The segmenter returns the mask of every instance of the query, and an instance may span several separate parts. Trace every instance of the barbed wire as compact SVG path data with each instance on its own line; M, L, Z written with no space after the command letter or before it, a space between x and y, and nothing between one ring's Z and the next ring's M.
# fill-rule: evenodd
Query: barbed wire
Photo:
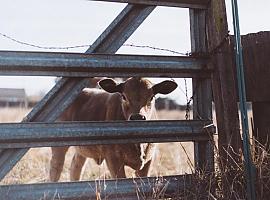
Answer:
M19 40L6 34L0 32L0 36L1 36L14 42L25 46L28 46L40 49L55 50L66 50L70 49L83 48L87 47L88 48L92 46L89 44L78 45L62 47L52 46L43 46L30 43ZM190 52L182 53L184 52L179 52L174 50L163 48L146 45L125 44L124 44L121 46L128 47L141 48L145 48L155 50L164 51L162 52L167 52L184 56L189 56L190 54Z
M1 36L12 41L21 45L28 46L40 49L53 50L65 50L79 48L83 48L87 47L88 48L92 46L88 44L80 45L68 46L64 47L48 46L43 46L30 43L19 40L6 34L0 32L0 36ZM180 55L185 56L190 56L191 54L190 52L182 53L184 52L179 52L174 50L163 48L146 45L126 44L121 45L127 47L140 48L144 48L161 51ZM186 119L190 119L190 104L193 99L193 95L189 99L188 94L187 82L186 78L184 78L185 84L185 91L180 85L179 87L182 93L185 95L187 103L186 108Z
M187 80L188 79L184 78L185 85L185 89L186 101L187 102L186 105L186 111L185 118L186 120L190 120L190 104L193 98L193 95L190 99L188 96L188 93Z
M36 48L42 49L61 50L66 49L64 50L79 48L88 47L92 46L88 44L89 45L77 45L73 46L61 47L52 47L44 46L33 44L19 40L7 35L0 32L0 36L1 36L10 40L17 43L22 45L29 46Z
M125 46L129 47L142 48L147 48L155 50L170 52L171 53L185 56L189 56L190 54L190 52L188 52L184 53L173 50L168 49L164 48L155 47L147 45L143 45L127 44L122 45Z

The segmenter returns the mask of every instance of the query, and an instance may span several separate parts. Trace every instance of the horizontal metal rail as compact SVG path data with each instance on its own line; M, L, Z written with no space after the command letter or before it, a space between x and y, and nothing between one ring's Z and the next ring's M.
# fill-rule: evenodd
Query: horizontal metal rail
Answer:
M191 141L210 141L211 135L215 132L215 128L211 121L195 121L191 120L189 121L184 120L180 121L162 121L132 122L81 122L47 123L14 123L0 124L0 148L19 148L34 147L55 146L78 145L109 144L152 142L173 142L180 141L178 142Z
M208 4L209 0L96 0L94 1L98 1L117 2L124 3L137 4L146 5L163 6L178 7L187 8L202 9L206 9Z
M90 47L85 53L115 53L128 39L148 16L154 10L155 6L150 6L132 5L128 4L119 14ZM54 87L41 101L38 106L33 109L31 113L27 117L26 121L42 121L51 122L57 119L57 118L73 101L81 91L88 82L88 80L84 78L68 78L62 78L60 82L59 80ZM0 181L23 156L29 149L7 149L1 150L0 148Z
M62 183L46 183L36 184L14 185L0 186L0 193L1 199L14 200L20 199L21 200L35 200L39 199L46 200L58 199L65 200L71 200L75 199L79 200L116 199L123 199L127 200L132 199L156 199L174 197L178 197L188 191L191 191L193 175L184 175L182 176L169 176L159 177L137 178L129 179L107 180L85 181L80 182Z
M156 56L134 55L97 54L64 53L50 53L30 52L0 51L0 75L8 75L23 76L27 75L32 76L55 76L78 77L106 76L113 77L150 76L185 77L210 76L210 71L207 67L207 58L190 57L180 56Z

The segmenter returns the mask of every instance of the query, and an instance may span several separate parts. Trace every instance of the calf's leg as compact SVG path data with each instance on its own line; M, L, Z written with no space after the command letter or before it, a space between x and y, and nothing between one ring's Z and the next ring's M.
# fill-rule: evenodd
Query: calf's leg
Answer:
M114 178L126 178L126 174L125 173L123 160L120 159L114 156L109 156L105 158L107 166L108 166L110 173L113 179Z
M82 168L86 160L86 158L78 153L76 151L73 157L70 169L70 180L72 181L76 181L80 179L80 175L81 175Z
M150 160L146 163L145 164L141 170L136 170L135 174L136 174L137 177L145 177L149 176L150 167L151 167L152 160Z
M67 151L69 147L51 147L52 155L50 163L50 167L49 180L53 182L57 182L59 180L61 173L62 172L65 159L65 156Z

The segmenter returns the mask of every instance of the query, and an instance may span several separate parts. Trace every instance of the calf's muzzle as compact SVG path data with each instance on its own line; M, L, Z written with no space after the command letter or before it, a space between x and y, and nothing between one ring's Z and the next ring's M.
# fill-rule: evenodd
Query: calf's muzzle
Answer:
M132 114L129 119L130 120L146 120L146 117L145 116L138 113L136 114Z

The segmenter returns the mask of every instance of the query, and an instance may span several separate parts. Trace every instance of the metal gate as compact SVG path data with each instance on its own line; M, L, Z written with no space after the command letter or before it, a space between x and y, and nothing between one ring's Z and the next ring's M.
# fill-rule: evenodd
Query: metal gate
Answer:
M205 19L208 0L172 0L168 1L148 0L107 0L111 2L129 3L93 44L84 54L74 53L49 53L0 51L0 75L33 76L58 76L62 77L48 93L33 109L25 118L22 123L0 124L0 178L2 179L25 154L31 147L77 145L150 142L170 142L193 141L195 145L195 168L212 172L214 164L212 138L215 128L212 124L212 104L210 79L212 70L208 67L208 58L201 56L178 57L134 55L113 55L143 22L157 6L185 7L190 9L191 37L192 51L196 56L198 52L207 52ZM60 115L75 99L84 87L89 84L88 78L97 76L118 77L175 77L180 78L184 77L193 78L193 87L197 91L194 97L194 120L172 121L125 122L109 122L99 123L91 122L53 123ZM192 175L174 176L111 180L64 183L49 183L0 186L1 199L83 199L120 199L136 199L153 198L153 191L164 190L164 196L169 197L181 193L184 188L192 187ZM138 130L136 135L132 132L135 126ZM132 133L132 138L126 137Z

